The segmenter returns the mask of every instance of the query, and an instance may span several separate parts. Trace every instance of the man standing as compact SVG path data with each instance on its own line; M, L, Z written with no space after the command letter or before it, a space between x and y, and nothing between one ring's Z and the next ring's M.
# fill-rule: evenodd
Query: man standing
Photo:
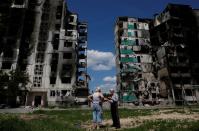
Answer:
M109 100L111 107L111 112L113 124L112 127L119 128L120 128L120 123L118 111L118 96L115 92L114 89L110 89L110 95Z

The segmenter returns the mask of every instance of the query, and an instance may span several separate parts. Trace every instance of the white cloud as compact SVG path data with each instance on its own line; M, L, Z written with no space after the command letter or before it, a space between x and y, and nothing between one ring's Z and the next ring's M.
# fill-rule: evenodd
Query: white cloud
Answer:
M116 82L116 76L110 77L112 76L107 76L103 78L104 83L105 82L109 82L114 83Z
M110 77L112 76L107 76L103 78L104 83L96 87L100 87L101 88L103 93L108 93L111 88L116 89L116 76Z
M115 58L112 52L106 52L95 50L88 50L88 60L87 58L88 62L88 68L90 68L95 71L107 70L111 70L114 66L115 68Z
M98 86L99 87L100 87L103 93L108 93L110 89L113 89L111 88L116 89L116 84L114 83L106 83Z

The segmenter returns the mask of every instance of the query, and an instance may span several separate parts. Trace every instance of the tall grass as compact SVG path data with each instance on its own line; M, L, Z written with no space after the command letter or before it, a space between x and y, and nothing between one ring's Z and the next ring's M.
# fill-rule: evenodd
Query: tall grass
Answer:
M81 125L86 123L91 124L92 117L92 113L91 110L90 110L71 109L73 110L59 110L47 111L39 110L29 114L25 114L25 116L34 116L34 119L26 119L20 118L21 114L0 114L0 131L83 131L87 129L81 129ZM167 130L172 131L188 131L186 130L192 131L196 130L195 131L199 130L199 121L190 121L182 120L184 121L174 120L158 120L154 121L146 121L138 127L129 129L124 129L122 130L133 131L147 131L151 129L152 130L163 131ZM120 118L134 117L141 116L151 115L154 113L160 111L158 110L148 109L144 110L134 109L120 109L119 112ZM109 110L105 110L103 113L103 118L106 119L111 119L110 112ZM185 113L183 112L179 111L181 112L179 113Z

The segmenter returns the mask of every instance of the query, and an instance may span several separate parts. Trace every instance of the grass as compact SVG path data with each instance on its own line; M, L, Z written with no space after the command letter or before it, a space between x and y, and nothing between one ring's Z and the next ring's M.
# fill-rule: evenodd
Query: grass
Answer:
M199 129L199 121L189 121L185 120L181 121L173 120L160 120L158 121L148 121L141 125L141 126L134 128L124 129L124 131L146 131L150 130L157 131L198 131Z
M81 125L84 123L91 124L92 114L91 115L91 110L71 109L72 110L55 110L49 111L39 110L32 113L27 114L23 115L26 117L22 117L21 118L22 114L0 114L0 131L83 131L87 129L81 129ZM138 127L132 128L124 128L120 130L129 131L134 131L132 130L141 131L147 131L151 129L159 131L169 130L174 131L175 130L183 131L187 130L191 131L198 130L199 128L199 121L191 121L185 120L181 121L177 120L159 120L155 121L145 121L140 125ZM135 118L139 116L148 116L160 111L160 109L121 109L119 110L120 118L125 118L130 117ZM103 117L105 120L110 119L110 111L106 109L103 113ZM173 110L168 113L170 113L178 111L177 109L173 109ZM197 108L196 110L193 109L189 111L193 111L194 112L198 112ZM180 110L179 113L186 113L182 110Z

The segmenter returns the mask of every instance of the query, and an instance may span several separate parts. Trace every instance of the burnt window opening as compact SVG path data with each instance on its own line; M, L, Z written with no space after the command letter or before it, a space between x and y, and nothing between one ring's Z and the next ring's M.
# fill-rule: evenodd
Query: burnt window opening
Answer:
M50 4L49 0L45 0L45 3L43 5L43 9L49 9L50 5Z
M20 66L20 70L22 71L26 71L27 65L28 64L23 64L21 65Z
M142 62L141 61L141 60L140 56L137 56L138 63Z
M61 19L62 15L62 6L57 6L56 17L56 19Z
M35 75L42 75L43 73L43 65L35 65L35 70L34 71Z
M60 96L60 91L57 90L56 93L57 96Z
M39 38L40 41L46 41L48 39L48 35L45 33L40 33Z
M75 22L75 17L74 16L70 16L69 18L69 22Z
M67 24L67 29L74 30L76 30L76 25L73 25L69 24L68 26Z
M62 96L65 96L67 94L67 90L62 90L61 92Z
M52 54L51 67L51 72L56 72L57 68L58 60L59 54L58 53L54 53Z
M119 36L123 36L124 32L125 31L120 31L119 34Z
M72 69L72 64L63 64L62 69L62 70L67 71L71 71Z
M53 38L53 42L52 45L53 43L53 48L54 50L58 50L59 46L59 34L55 34Z
M23 5L24 1L25 0L15 0L14 3L14 4L19 5Z
M83 89L79 89L75 91L75 96L88 96L89 94L88 95L88 90Z
M16 44L16 40L12 39L8 39L6 40L6 44L8 47L6 48L11 48L15 46Z
M123 28L123 23L120 23L119 26L119 28Z
M189 62L189 58L185 56L180 56L178 57L179 63L188 63Z
M60 30L61 26L61 24L55 24L55 28L56 30Z
M62 77L61 79L62 83L68 84L71 83L71 77Z
M1 69L11 69L12 63L8 62L4 62L6 63L2 63L2 65Z
M33 79L33 83L34 87L41 87L42 81L42 77L34 77Z
M14 51L11 49L6 49L4 52L4 56L3 54L4 58L12 58L14 55Z
M73 36L73 31L66 31L65 35L68 36Z
M50 77L50 84L56 84L56 77Z
M138 37L138 32L136 31L134 31L135 35L135 37Z
M36 58L36 63L43 63L44 61L44 53L37 53Z
M57 61L59 56L59 54L57 53L53 53L52 56L52 61Z
M63 59L72 59L72 53L63 53Z
M62 65L62 69L61 76L64 77L70 77L72 73L72 65L70 64L64 64Z
M73 43L74 42L64 42L64 47L72 47Z
M43 13L42 16L42 21L46 21L49 20L49 14L47 13Z
M138 24L134 23L134 28L137 29L137 25Z
M2 77L1 75L1 79L2 81L0 82L8 82L9 80L9 76L7 75L3 75Z
M57 64L53 64L52 66L51 64L51 72L56 72L57 68Z
M54 91L50 91L50 95L51 97L55 97L56 92Z
M45 51L46 47L46 43L44 42L40 42L37 47L37 51Z
M142 74L138 74L138 78L142 78Z
M185 92L186 96L192 96L193 94L191 90L192 89L186 89Z
M47 31L49 27L48 23L41 23L40 28L41 31L46 32L47 32Z
M140 40L136 39L136 45L139 46L139 41Z

